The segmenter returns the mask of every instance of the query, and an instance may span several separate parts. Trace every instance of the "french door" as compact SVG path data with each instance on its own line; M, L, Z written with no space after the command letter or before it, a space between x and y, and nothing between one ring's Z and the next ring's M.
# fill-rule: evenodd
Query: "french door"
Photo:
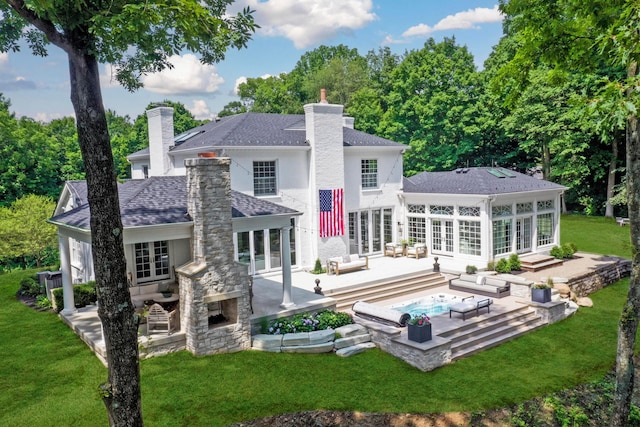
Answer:
M135 243L135 256L136 276L137 282L145 282L159 280L169 278L169 254L167 241L158 241L154 242Z
M524 217L516 219L516 248L518 253L523 253L530 252L532 248L532 217Z
M454 250L454 245L453 220L435 219L431 219L431 235L432 249L433 253L452 255Z

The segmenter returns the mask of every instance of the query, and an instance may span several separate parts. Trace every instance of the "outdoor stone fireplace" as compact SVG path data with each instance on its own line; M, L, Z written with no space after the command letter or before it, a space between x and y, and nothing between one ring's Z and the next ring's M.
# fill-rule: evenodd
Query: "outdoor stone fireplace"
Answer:
M186 335L186 348L194 354L202 355L241 351L251 347L250 324L249 279L246 269L233 260L232 210L230 181L230 158L206 158L186 159L188 198L188 211L194 223L192 262L176 269L179 278L180 296L181 326Z

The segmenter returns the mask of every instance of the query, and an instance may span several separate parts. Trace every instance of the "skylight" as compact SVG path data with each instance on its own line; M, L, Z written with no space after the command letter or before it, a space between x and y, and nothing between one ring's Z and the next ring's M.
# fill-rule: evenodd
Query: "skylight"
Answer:
M505 174L499 170L491 168L492 169L488 169L488 172L494 176L498 178L504 178L508 175Z
M199 131L192 131L194 132L190 132L179 135L178 136L174 138L174 143L178 144L182 143L194 136L200 133Z

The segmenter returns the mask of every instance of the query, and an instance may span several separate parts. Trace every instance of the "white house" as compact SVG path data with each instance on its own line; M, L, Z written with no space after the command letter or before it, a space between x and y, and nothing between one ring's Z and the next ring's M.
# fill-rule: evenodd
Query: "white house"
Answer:
M426 243L430 254L453 258L482 267L490 260L516 253L523 254L547 251L559 242L559 200L566 187L501 168L468 168L447 172L424 173L403 179L403 153L408 146L352 129L354 120L343 116L343 107L323 102L306 105L304 115L245 113L216 120L173 137L173 109L162 106L148 111L150 147L129 155L133 179L120 185L126 256L132 284L175 280L173 269L190 261L193 247L193 219L187 214L187 189L185 161L208 151L223 159L228 157L233 210L232 221L233 237L228 246L235 260L246 265L249 272L254 274L312 267L317 258L324 264L328 257L354 253L366 255L383 253L384 244L405 239ZM59 227L63 283L85 282L93 277L90 253L90 235L85 183L74 181L66 184L51 222Z

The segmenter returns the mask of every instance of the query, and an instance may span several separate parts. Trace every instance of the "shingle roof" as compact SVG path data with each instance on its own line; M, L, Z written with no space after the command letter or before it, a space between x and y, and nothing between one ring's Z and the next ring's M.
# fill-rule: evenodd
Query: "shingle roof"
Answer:
M443 172L424 172L408 178L403 178L403 192L408 193L471 194L484 195L500 194L546 190L566 190L565 186L539 179L517 172L503 168L475 167Z
M171 152L191 151L209 148L250 147L308 147L304 115L257 113L244 113L222 118L192 129L176 136L174 140L178 141ZM401 144L356 130L343 127L343 146L408 147ZM146 148L130 155L130 159L149 156L149 150ZM183 137L187 137L189 133L193 135L180 142Z
M186 176L169 176L165 177L152 177L142 180L130 180L118 184L122 221L124 227L149 226L167 224L187 223L193 221L187 212L187 193ZM294 215L299 213L295 210L285 207L232 190L232 218L252 217L268 215ZM49 219L52 222L89 230L90 226L89 209L86 194L86 181L74 181L68 183L74 193L85 196L77 199L78 207Z

